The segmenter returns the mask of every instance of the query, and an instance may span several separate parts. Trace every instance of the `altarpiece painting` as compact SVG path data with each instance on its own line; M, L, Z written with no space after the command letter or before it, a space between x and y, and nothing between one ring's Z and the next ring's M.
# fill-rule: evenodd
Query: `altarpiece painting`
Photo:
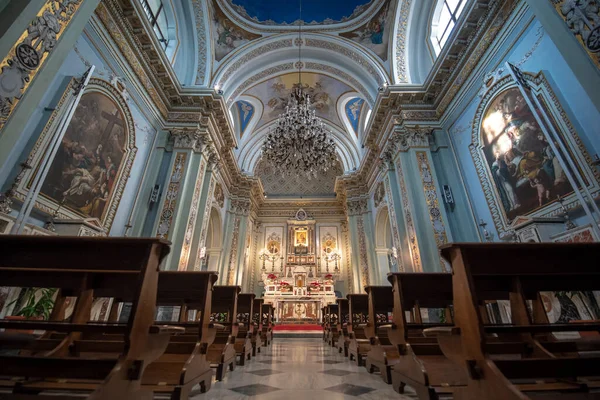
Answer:
M535 76L526 73L532 92L544 109L531 110L522 92L510 76L490 78L473 123L471 152L496 228L500 235L507 233L513 220L519 216L552 217L560 213L557 197L564 198L567 209L578 206L578 200L566 175L574 172L565 169L552 149L548 138L537 122L534 114L545 113L559 136L561 143L567 151L594 197L600 194L598 173L591 167L591 159L544 75L541 73Z
M58 210L58 218L69 219L97 219L106 230L110 228L125 186L136 152L133 118L119 88L99 79L92 79L80 101L69 124L42 186L36 207L49 215ZM31 154L33 165L39 165L43 152L47 151L52 137L57 134L57 122L65 112L65 104L60 104L46 126ZM25 196L39 168L34 168L19 190L20 196ZM62 99L71 95L68 89Z

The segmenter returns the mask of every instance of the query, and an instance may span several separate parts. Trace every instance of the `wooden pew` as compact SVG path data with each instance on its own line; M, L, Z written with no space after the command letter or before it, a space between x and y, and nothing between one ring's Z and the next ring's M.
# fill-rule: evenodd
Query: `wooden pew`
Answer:
M216 380L221 381L224 377L227 367L232 371L235 369L236 360L235 341L238 332L237 313L237 299L241 288L238 286L214 286L212 302L212 313L211 318L217 329L215 340L208 348L207 357L213 367L216 368Z
M30 342L34 349L24 350L18 355L0 355L0 387L11 389L17 398L50 390L70 391L75 390L91 391L90 399L147 399L153 396L152 390L142 387L142 378L148 366L162 355L167 347L172 333L183 332L181 328L154 325L154 318L160 263L170 250L168 242L155 239L62 237L29 236L0 236L0 282L5 286L47 288L57 288L61 291L52 314L60 315L65 304L60 298L78 297L70 321L18 321L0 320L0 328L9 329L46 331L45 338L55 331L64 335L48 350L39 351L35 349L36 342ZM131 311L125 324L109 324L89 323L93 298L107 296L132 296ZM89 334L116 334L124 337L124 343L115 356L93 357L78 356L73 352L82 336ZM12 398L9 394L1 398Z
M364 361L367 354L371 348L369 337L366 334L365 330L368 320L368 295L364 294L349 294L347 297L349 304L349 312L351 319L351 324L348 325L349 337L348 353L350 361L354 360L359 366L364 365Z
M172 400L188 398L191 391L198 384L203 393L211 388L212 370L206 356L206 350L213 341L217 330L210 321L210 315L212 287L217 278L216 272L160 271L156 304L159 307L181 308L179 313L173 312L168 320L162 319L156 323L164 326L179 327L183 333L172 337L164 353L147 367L142 378L143 387L152 390L156 393L169 394ZM69 350L70 354L80 357L117 357L126 344L123 335L103 333L84 333L80 339L74 342ZM36 350L48 350L64 339L64 335L54 333L50 336L37 341ZM122 294L114 299L110 313L114 322L116 322L118 313L113 311L118 309L121 302L132 302L131 294ZM196 314L195 322L188 322L187 313L192 309ZM112 293L102 290L96 292L104 297L109 297Z
M444 334L452 325L452 315L450 311L453 302L452 283L452 275L448 273L390 273L388 279L392 285L394 306L392 327L388 332L390 342L397 347L400 358L391 371L392 385L397 392L403 393L405 384L412 386L421 400L435 400L441 394L449 394L466 385L467 379L464 369L445 356L440 348L436 334L440 329ZM443 321L439 323L422 323L421 308L430 308L444 310ZM460 353L460 344L448 343L447 347L454 345L455 350ZM443 340L449 339L446 335Z
M143 384L153 388L155 393L170 394L171 400L187 399L193 388L198 384L202 393L210 390L213 373L207 357L207 350L214 340L216 333L216 329L210 320L213 286L217 279L217 272L183 271L161 271L159 277L159 283L157 297L157 306L169 307L181 306L178 321L173 321L168 324L183 327L186 331L186 335L173 336L164 354L157 360L148 366L143 377ZM195 319L190 321L188 317L188 310L195 310Z
M329 332L328 344L332 347L336 347L337 343L340 333L338 321L339 315L338 305L337 302L334 304L328 304L327 308L329 315Z
M560 244L512 244L453 244L442 247L442 255L452 263L454 306L456 328L451 332L454 338L459 338L462 348L461 354L452 354L468 371L468 387L455 391L455 397L461 399L517 400L532 399L597 399L599 394L588 391L599 387L600 367L600 357L594 354L577 355L548 350L553 347L557 351L561 345L567 348L577 346L580 341L539 342L539 334L544 341L549 333L563 331L600 331L600 324L594 322L578 324L550 324L537 322L528 310L527 299L537 299L539 291L592 291L600 289L600 271L597 260L600 256L600 243ZM512 325L496 325L486 324L480 305L487 300L507 297L510 301ZM533 307L533 314L541 314L543 310L539 301ZM590 349L599 349L597 341Z
M252 356L256 356L256 353L260 353L262 341L261 337L262 331L262 321L261 314L262 306L264 302L264 298L255 298L253 304L253 318L252 322L254 327L252 333L251 337L252 349Z
M261 309L262 310L261 315L262 326L261 333L262 346L266 347L270 345L272 341L273 337L273 321L274 309L272 304L263 303Z
M398 363L400 357L397 346L390 342L388 331L392 326L388 316L392 314L394 310L394 303L392 290L392 286L367 286L365 289L369 297L369 321L365 329L365 335L370 338L371 348L367 354L365 366L370 373L374 372L375 368L379 370L385 383L392 384L391 371L392 367Z
M321 325L323 329L323 341L327 343L328 339L328 332L327 328L329 315L328 315L326 306L325 306L321 308L321 310L322 320Z
M255 294L249 293L242 293L238 296L237 313L237 318L239 326L234 348L239 358L239 364L243 366L247 360L251 360L253 347L252 344L252 337L254 329L254 325L252 320L253 316L253 309Z
M345 357L348 357L348 347L350 341L348 331L348 325L351 325L349 321L350 317L348 306L348 299L337 299L336 301L338 305L338 324L339 336L336 345L339 353L343 353Z

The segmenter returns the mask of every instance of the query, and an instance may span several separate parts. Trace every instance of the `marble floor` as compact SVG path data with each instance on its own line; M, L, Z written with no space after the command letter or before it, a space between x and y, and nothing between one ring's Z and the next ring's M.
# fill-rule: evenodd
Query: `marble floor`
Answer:
M306 399L316 400L321 399L333 400L352 399L396 399L400 400L417 399L413 392L408 386L405 395L400 395L393 390L391 385L385 384L378 373L370 375L364 367L358 367L334 349L326 345L321 338L309 339L275 338L271 346L264 349L244 367L236 366L235 372L228 372L223 382L215 382L208 393L194 396L192 400L204 400L215 399L232 400L253 399L266 400L283 399L287 400Z

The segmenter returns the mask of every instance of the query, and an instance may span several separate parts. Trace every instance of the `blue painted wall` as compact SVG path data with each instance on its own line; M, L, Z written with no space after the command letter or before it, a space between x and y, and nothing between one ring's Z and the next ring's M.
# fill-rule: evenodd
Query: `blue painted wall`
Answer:
M600 153L600 116L554 44L538 21L527 10L519 22L505 28L505 33L498 36L502 42L491 46L495 52L484 56L484 61L474 73L472 82L466 84L463 93L456 97L461 99L450 107L449 116L444 125L449 135L468 194L477 220L482 219L488 223L487 229L497 237L488 208L469 148L472 141L472 133L475 114L481 100L478 94L483 87L483 75L504 66L506 61L519 65L524 72L537 73L542 71L550 83L561 104L590 155ZM584 224L587 219L583 218L578 221ZM480 127L475 127L478 133Z

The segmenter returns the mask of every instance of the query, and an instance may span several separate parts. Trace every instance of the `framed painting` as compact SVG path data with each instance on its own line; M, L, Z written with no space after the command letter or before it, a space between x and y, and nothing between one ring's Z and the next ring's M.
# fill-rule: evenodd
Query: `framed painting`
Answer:
M542 105L542 109L531 109L511 76L490 80L473 122L471 152L497 231L502 236L511 229L511 223L519 216L554 217L562 212L557 198L563 198L567 208L577 207L579 202L567 175L573 175L573 171L565 168L551 148L549 140L536 121L535 114L545 113L559 135L559 139L567 150L567 155L573 162L595 199L600 193L598 172L591 166L592 161L578 135L544 75L540 73L536 76L525 74L532 91Z
M110 229L136 154L134 122L121 90L107 82L99 79L91 79L75 111L41 188L36 204L37 209L48 214L57 213L60 219L97 219L106 230ZM32 151L30 158L35 167L23 181L18 193L24 198L41 166L42 154L47 150L53 136L58 133L58 122L66 111L65 102L61 102L44 129Z

